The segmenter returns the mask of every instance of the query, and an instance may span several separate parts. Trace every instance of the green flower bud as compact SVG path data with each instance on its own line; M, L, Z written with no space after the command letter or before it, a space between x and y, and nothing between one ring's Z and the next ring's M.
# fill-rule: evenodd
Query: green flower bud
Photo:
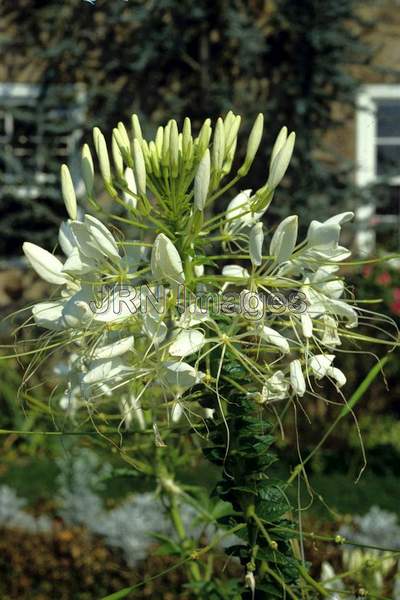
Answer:
M111 183L111 171L110 164L106 142L104 136L98 128L94 128L93 134L94 138L95 147L98 157L100 166L100 170L103 178L106 183Z
M93 190L94 180L94 166L92 157L90 149L87 143L82 147L81 167L82 175L87 195L91 196Z
M198 137L196 141L198 150L198 155L202 157L205 151L208 147L211 136L212 131L211 126L211 121L208 117L204 122Z
M221 118L217 119L217 123L214 134L212 150L212 160L213 170L219 173L222 169L224 161L225 155L225 136L223 122Z
M145 195L146 191L146 173L145 162L142 149L138 139L135 138L133 144L134 170L135 179L139 195Z
M210 153L208 147L200 163L195 177L194 186L194 204L197 209L201 211L204 210L209 189L211 168Z
M112 153L113 159L118 175L122 177L123 169L123 158L121 152L120 147L117 140L119 133L117 129L114 128L112 138Z
M159 159L161 159L162 154L163 142L164 132L163 127L159 126L157 130L157 131L155 139L155 143L157 150Z
M283 178L289 165L292 155L294 147L295 141L295 134L296 133L292 132L287 139L271 163L270 172L267 184L271 189L275 189L279 184Z
M131 118L132 124L133 134L134 138L138 139L141 142L143 139L142 132L138 116L134 113Z
M161 172L158 153L156 145L154 141L150 141L149 146L150 160L152 168L152 172L154 173L156 177L161 177Z
M130 140L126 129L124 124L121 122L119 122L117 128L119 133L119 137L117 138L118 144L119 142L120 147L128 153L130 152Z
M163 134L163 140L161 158L161 163L163 167L168 167L169 165L169 156L170 136L171 122L169 122L164 129Z
M287 133L288 131L286 126L285 126L283 127L282 127L277 137L273 147L270 162L271 165L275 158L286 142L287 138Z
M229 131L226 135L226 148L228 152L234 144L235 145L236 145L238 132L241 124L241 117L239 116L235 116Z
M169 152L169 159L172 178L178 178L179 156L179 136L177 124L175 120L172 120L170 127Z
M253 162L259 147L261 141L263 130L264 118L261 112L257 117L250 133L247 146L246 155L244 162L240 169L239 168L238 175L241 177L245 176L248 172Z
M183 129L182 142L182 152L184 160L186 160L187 155L191 154L190 153L190 149L193 143L191 132L191 122L190 120L187 116L184 121Z
M69 169L67 165L63 164L61 167L61 180L62 194L66 209L69 216L72 220L77 220L77 204L75 192L72 180Z

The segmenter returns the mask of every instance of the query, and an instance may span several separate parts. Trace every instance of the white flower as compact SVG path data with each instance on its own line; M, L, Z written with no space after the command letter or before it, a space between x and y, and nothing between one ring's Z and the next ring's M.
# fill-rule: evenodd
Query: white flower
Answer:
M205 337L204 333L198 330L185 329L185 330L180 331L171 344L169 348L169 354L172 356L181 357L185 357L199 351L205 343Z
M296 395L300 397L304 396L306 389L306 385L301 365L300 360L296 359L290 363L290 383L293 390Z
M112 323L118 323L136 317L140 309L141 303L141 298L136 288L118 286L107 294L99 306L95 303L95 299L93 297L89 304L92 314L92 318L93 322Z
M262 326L259 330L259 335L266 341L280 349L282 353L287 354L290 352L290 348L288 340L285 337L275 330L271 328L266 326Z
M116 383L122 380L124 376L132 372L132 368L128 367L122 362L120 357L109 359L97 359L93 360L87 373L82 377L82 382L85 387L93 384L106 383Z
M347 380L343 372L339 369L335 367L331 367L327 369L326 376L330 377L336 381L336 384L338 388L339 388L343 387L346 383Z
M249 273L247 269L238 265L227 265L223 267L222 271L222 275L229 278L238 279L236 278L243 279L248 279L249 277Z
M302 313L300 317L302 329L303 334L306 339L311 338L313 334L313 323L311 318L308 313Z
M175 284L183 283L185 280L181 258L174 244L162 233L157 236L154 242L151 258L151 267L153 275L157 280L163 280L163 279Z
M58 239L62 251L68 258L77 247L77 242L72 230L71 226L70 221L65 221L61 223L59 230Z
M118 247L114 238L110 231L96 218L90 215L85 215L84 219L90 236L91 236L94 245L97 246L104 255L112 259L120 258Z
M225 230L231 233L239 232L242 228L249 227L256 223L261 217L263 213L256 213L252 212L250 199L253 190L249 189L241 192L229 202L226 212L226 221Z
M68 283L71 279L66 274L62 272L63 265L59 259L46 250L30 242L24 242L23 249L25 255L33 268L41 278L50 283L60 285Z
M321 379L326 376L327 372L330 368L335 356L330 354L321 354L319 355L314 355L311 359L309 365L316 379Z
M277 227L271 240L269 252L271 256L275 256L275 262L280 263L288 260L291 256L296 245L298 226L298 217L295 215L287 217Z
M190 365L184 362L179 362L167 361L163 363L163 377L168 386L172 386L178 393L182 393L187 389L200 382L204 375L205 374L200 372Z
M275 189L279 184L283 178L289 165L293 152L295 141L295 134L293 131L283 143L278 151L271 161L270 170L267 185L270 189Z
M161 319L156 317L149 314L145 314L143 318L142 329L143 331L151 341L151 343L157 347L163 342L167 335L168 329L165 323Z
M254 225L251 230L249 236L249 252L252 264L255 266L260 266L262 261L262 247L264 238L263 229L263 224L260 222Z
M262 389L261 396L263 403L274 400L281 400L287 398L289 387L289 383L286 378L284 374L281 370L277 370L271 377L269 377L266 381Z
M240 294L240 311L242 315L246 318L250 320L260 320L263 318L265 311L264 303L262 297L256 292L251 291L247 289L243 289Z
M197 325L206 321L210 318L207 310L197 306L194 302L186 308L180 317L177 323L180 328L189 328L193 326Z
M329 347L334 347L342 344L338 333L338 325L336 320L332 316L328 315L323 315L322 320L324 325L324 329L323 333L322 340L321 340L323 344Z
M125 354L133 349L134 345L134 336L129 336L117 340L108 344L96 347L92 353L92 357L96 359L110 359Z
M65 324L62 315L64 305L64 301L56 301L52 302L43 302L35 305L32 310L33 317L37 325L45 328L51 330L59 331L65 329Z
M171 412L171 417L173 422L176 423L179 421L183 413L183 408L182 404L178 401L176 401L173 405Z

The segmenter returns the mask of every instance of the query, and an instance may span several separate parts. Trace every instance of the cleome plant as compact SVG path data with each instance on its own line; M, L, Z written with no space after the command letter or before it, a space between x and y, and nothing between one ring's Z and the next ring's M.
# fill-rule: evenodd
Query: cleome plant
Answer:
M329 402L346 407L346 374L335 365L335 356L371 338L355 330L360 323L377 327L374 314L357 305L339 270L351 252L340 244L341 228L354 217L349 211L322 221L311 221L304 239L298 239L298 217L292 214L276 225L265 226L263 219L288 168L295 145L295 134L281 129L271 154L267 181L258 189L230 193L248 173L262 140L263 114L257 116L248 140L244 162L237 168L235 158L241 118L230 112L213 127L208 118L194 138L190 120L186 117L181 132L175 119L158 128L152 141L144 138L138 117L134 114L129 132L120 121L108 143L98 127L92 133L102 184L95 175L93 153L86 143L82 150L81 174L86 192L79 199L68 166L61 166L61 183L68 219L59 225L59 246L54 254L27 241L22 248L37 275L57 288L50 298L33 306L30 324L40 330L35 356L25 375L26 384L44 357L59 351L64 359L54 368L56 410L67 413L72 423L92 423L103 439L108 440L137 471L155 479L177 535L177 542L162 541L187 569L188 586L194 598L328 598L331 592L310 576L303 552L301 529L293 517L287 482L280 479L271 466L278 460L273 447L285 414L292 410L307 411L307 404L329 395ZM212 494L219 508L212 518L220 533L205 546L188 536L179 513L182 500L196 502L189 488L178 482L174 470L185 452L200 453L219 475ZM240 565L242 575L223 582L209 558L222 537L233 534L237 537L225 554ZM302 476L302 467L289 480Z

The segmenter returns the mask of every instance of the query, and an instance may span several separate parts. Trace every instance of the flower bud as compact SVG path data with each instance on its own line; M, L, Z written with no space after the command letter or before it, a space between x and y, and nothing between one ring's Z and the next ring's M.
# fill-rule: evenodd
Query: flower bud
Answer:
M212 131L211 126L211 121L208 117L204 122L197 139L198 150L199 156L203 156L204 152L208 148L211 135Z
M271 163L270 172L267 184L271 189L275 189L279 184L283 178L289 165L292 155L294 147L295 139L295 134L293 131L289 136L284 144Z
M137 188L133 170L131 168L127 167L124 174L126 183L128 190L133 193L124 192L124 199L127 205L128 205L132 208L136 208L137 202L135 195L137 194Z
M143 139L142 132L138 116L134 113L131 118L133 133L134 138L138 139L141 142Z
M296 245L298 226L298 219L297 215L292 215L283 220L277 227L271 240L269 252L271 256L275 256L275 262L278 263L284 262L290 258Z
M225 136L223 122L221 118L218 118L216 126L213 139L212 152L212 162L213 170L218 173L222 170L225 154Z
M146 190L146 171L144 158L141 146L138 140L135 137L133 144L134 170L135 179L137 187L138 193L145 196Z
M128 153L130 152L130 142L128 134L124 124L120 121L117 126L119 136L117 140L121 148L122 149Z
M273 147L270 160L271 165L275 158L286 142L287 138L288 131L286 126L282 127L277 137Z
M209 189L211 168L210 156L210 152L208 148L201 160L195 177L194 186L194 204L197 209L201 211L204 210Z
M105 182L110 183L111 181L111 171L110 164L106 142L104 136L98 128L95 128L93 133L94 137L95 147L98 157L99 161L101 174Z
M170 129L169 152L169 159L172 178L178 178L179 154L179 136L177 124L175 120L172 119Z
M150 141L149 146L150 162L152 167L152 171L153 171L156 177L161 177L161 172L159 160L159 157L156 145L154 141Z
M182 151L184 160L186 160L187 155L190 154L190 148L193 142L191 132L191 122L190 120L187 116L184 121L183 129L182 144Z
M260 336L266 341L280 349L282 353L287 354L290 352L290 347L288 342L285 337L275 330L267 326L263 326L260 331Z
M228 150L230 150L233 145L237 142L237 137L238 133L241 123L241 117L239 116L235 116L231 126L229 132L225 132L226 148Z
M161 163L163 167L168 167L169 165L169 156L170 136L171 122L169 122L166 126L163 131L163 139L161 157Z
M66 209L69 216L72 220L77 220L77 204L75 192L72 180L69 169L67 165L63 164L61 167L61 180L62 194Z
M254 225L251 230L249 236L249 252L251 261L254 266L260 266L262 261L262 247L264 238L263 229L263 224L260 222Z
M257 117L250 133L247 146L246 155L244 162L240 169L239 168L238 175L241 177L245 176L248 172L253 162L259 147L261 141L263 130L264 118L261 112Z
M71 280L66 274L62 272L63 265L59 259L46 250L30 242L24 242L22 248L25 255L33 268L40 277L47 282L59 285L65 284L67 282Z
M163 280L163 279L176 284L184 282L185 278L183 271L182 261L178 252L171 240L162 233L157 236L154 242L151 258L151 268L154 277L159 280Z
M123 159L119 145L117 139L120 133L115 128L112 137L112 151L113 159L118 175L122 177L123 169Z
M91 196L93 190L94 180L94 166L92 157L90 149L88 144L84 144L82 150L81 167L82 175L84 182L85 188L88 196Z
M155 142L159 159L161 159L162 153L163 143L164 131L163 127L159 126L156 133Z
M290 363L290 382L293 390L296 395L300 397L304 396L306 389L306 385L301 365L300 360L296 359Z

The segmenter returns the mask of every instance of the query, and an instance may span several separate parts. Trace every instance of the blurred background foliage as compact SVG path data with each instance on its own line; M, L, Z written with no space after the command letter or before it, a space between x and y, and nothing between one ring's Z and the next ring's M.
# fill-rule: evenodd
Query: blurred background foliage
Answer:
M243 185L254 188L265 182L269 152L278 131L284 124L297 133L296 152L285 185L271 209L271 215L297 211L305 222L342 209L355 199L356 189L352 182L352 165L328 139L327 134L351 119L359 82L353 67L368 64L374 52L362 39L373 25L360 17L360 0L307 0L303 2L252 0L200 0L194 4L191 0L135 0L123 1L97 0L95 6L85 1L50 2L37 0L5 0L0 8L4 31L1 42L3 61L3 80L39 83L40 97L32 119L43 122L45 131L50 106L62 103L65 112L56 120L60 129L70 127L66 110L72 99L61 95L57 85L80 84L84 86L86 116L80 126L87 139L94 124L109 132L119 120L128 122L132 113L137 111L149 134L160 123L173 117L180 121L188 115L197 126L208 116L214 119L230 109L243 116L242 137L244 141L256 114L263 111L266 123L262 153ZM0 250L17 254L25 233L33 230L38 241L41 235L49 244L61 211L57 192L45 192L46 202L40 196L34 199L6 197L3 201L5 224ZM47 170L57 172L59 161L47 142L40 147ZM20 171L26 174L26 165L21 164Z
M46 295L45 285L5 260L20 255L20 244L27 238L50 249L56 246L56 225L65 216L58 183L59 162L68 158L74 171L74 157L67 153L89 138L95 124L108 134L119 120L129 123L131 113L137 112L149 135L158 123L189 116L198 127L205 117L215 118L231 109L242 116L242 154L247 134L257 113L264 112L266 124L262 150L243 186L255 189L265 182L269 152L278 131L284 124L298 133L292 165L267 215L266 226L295 211L304 224L365 202L377 189L361 190L354 185L354 166L343 146L343 131L354 118L356 93L363 78L363 69L371 69L377 48L366 42L377 23L362 16L363 0L214 0L127 0L97 0L95 6L83 0L2 0L0 11L2 25L0 82L37 84L37 99L9 108L23 125L24 136L36 138L40 152L31 163L23 157L13 157L12 169L16 179L11 186L6 176L10 158L4 145L0 144L1 231L0 242L0 310L5 315ZM26 435L22 432L51 430L60 423L50 396L51 386L35 387L49 376L39 368L28 391L19 392L23 366L30 362L29 357L0 361L0 441L3 457L0 467L0 483L27 499L28 515L50 514L54 532L35 532L31 536L2 527L0 551L0 593L2 598L55 598L93 598L123 587L171 566L171 558L157 557L137 563L134 570L127 565L122 550L108 547L106 536L91 532L87 522L71 523L60 515L56 481L62 471L57 460L83 445L101 452L91 436ZM316 494L308 528L334 533L348 514L367 512L374 504L399 515L398 490L400 456L398 356L393 358L385 369L389 391L383 377L376 380L356 408L369 465L367 473L355 487L353 483L364 463L357 426L352 418L342 421L309 465L310 483ZM358 297L377 299L370 307L398 321L400 310L400 279L398 266L363 266L351 269L350 278ZM320 400L306 407L311 422L296 423L304 456L314 447L337 410ZM359 384L386 348L378 344L365 354L342 355L350 392ZM142 598L184 598L182 573L174 571L163 578L160 585L150 583L142 589ZM294 417L287 422L281 448L288 470L298 463ZM112 508L132 487L132 481L117 476L102 499ZM324 557L340 567L340 551L331 544L317 552L313 543L307 548L317 573ZM191 462L181 465L185 480L190 482L196 468L197 484L209 482L210 474ZM12 329L24 316L0 322L1 341L9 344ZM66 136L78 129L71 147L59 149L53 135ZM14 194L15 182L24 190L35 188L35 193ZM392 250L391 240L376 252L383 255ZM0 517L8 492L0 492ZM46 174L46 182L36 180L37 169ZM150 488L134 482L133 489L143 492ZM304 503L308 504L308 489L303 490Z

